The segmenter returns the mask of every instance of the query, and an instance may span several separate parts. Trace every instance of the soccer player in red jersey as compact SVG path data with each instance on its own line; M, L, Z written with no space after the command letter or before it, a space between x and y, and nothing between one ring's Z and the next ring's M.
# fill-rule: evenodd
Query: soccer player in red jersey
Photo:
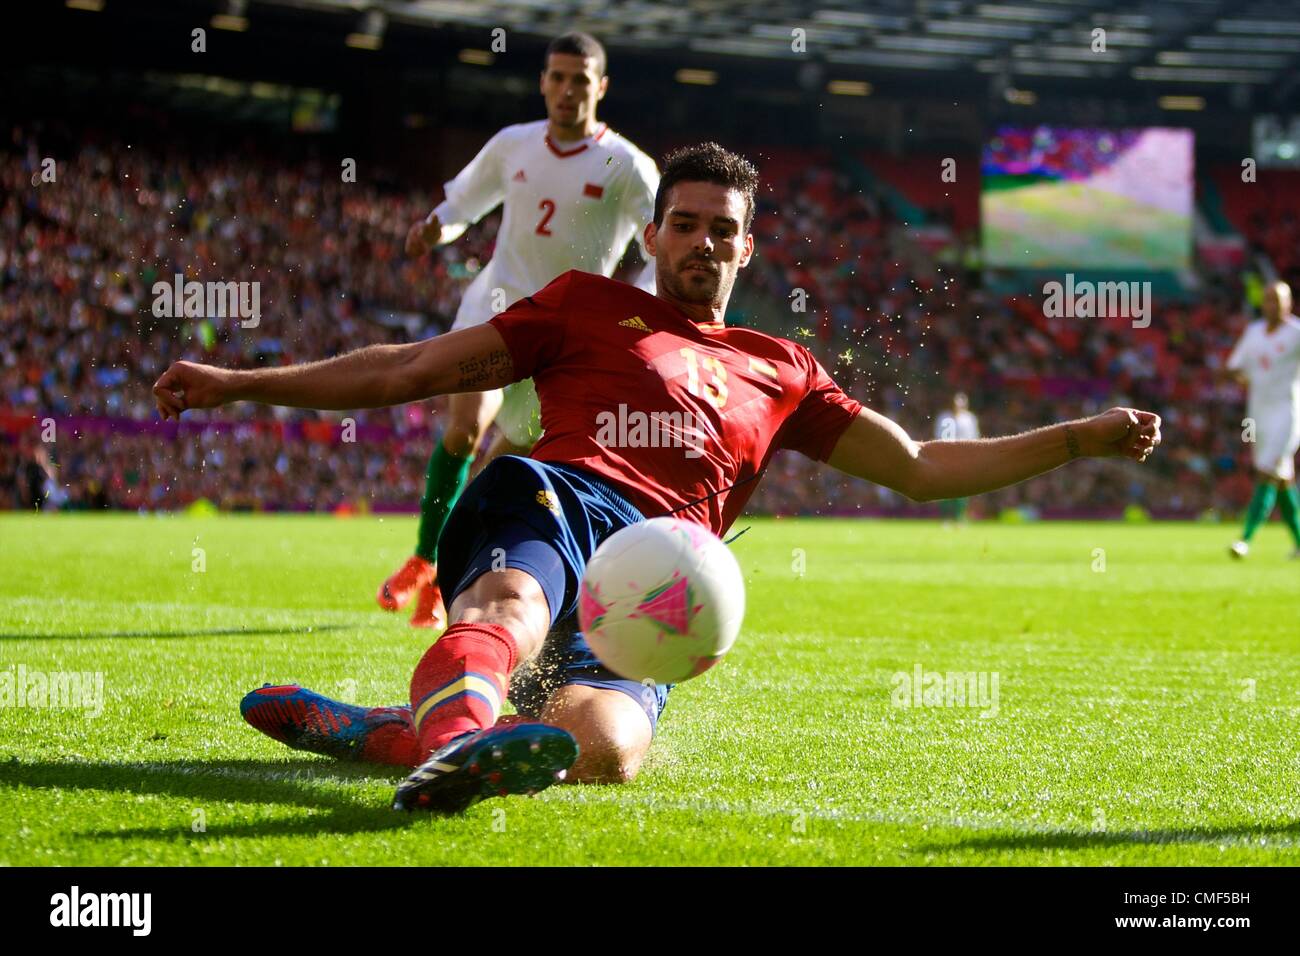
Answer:
M421 660L412 679L409 707L353 708L297 687L268 687L247 695L242 706L248 722L287 744L324 753L417 766L396 793L396 806L455 812L489 795L534 792L565 776L585 783L630 780L649 747L668 688L643 688L603 669L571 625L582 567L601 540L630 523L669 512L723 533L735 519L775 451L788 448L921 501L967 497L1024 480L1083 456L1121 456L1144 462L1161 440L1156 414L1125 407L999 439L919 442L839 389L806 348L785 339L724 324L725 307L737 275L753 255L752 219L758 174L747 160L711 143L679 150L666 158L645 245L656 260L657 295L595 275L570 271L481 326L408 345L373 346L334 359L297 366L237 372L178 361L161 376L153 390L163 417L238 400L339 410L400 404L439 394L496 388L532 376L540 399L544 436L528 458L500 457L469 486L450 517L439 544L452 624ZM667 441L629 440L632 431L607 427L635 416L669 423ZM542 722L497 722L506 693L521 713Z

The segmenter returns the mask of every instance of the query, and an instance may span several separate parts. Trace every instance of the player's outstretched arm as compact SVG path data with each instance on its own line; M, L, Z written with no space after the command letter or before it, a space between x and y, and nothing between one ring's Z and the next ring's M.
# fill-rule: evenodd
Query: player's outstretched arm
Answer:
M1248 386L1248 380L1244 373L1238 368L1234 367L1227 366L1213 371L1213 377L1216 382L1228 383L1241 386Z
M369 346L328 360L282 367L251 370L233 370L183 361L174 362L152 387L159 412L165 418L177 418L186 409L209 408L240 401L306 408L341 410L398 405L441 394L487 390L511 383L514 364L500 334L489 323L410 344Z
M996 490L1056 468L1074 458L1123 456L1143 463L1161 441L1159 415L1149 412L1117 407L1086 419L1060 423L1012 436L964 441L913 441L897 423L864 408L838 442L827 462L837 469L893 489L919 502L964 497Z

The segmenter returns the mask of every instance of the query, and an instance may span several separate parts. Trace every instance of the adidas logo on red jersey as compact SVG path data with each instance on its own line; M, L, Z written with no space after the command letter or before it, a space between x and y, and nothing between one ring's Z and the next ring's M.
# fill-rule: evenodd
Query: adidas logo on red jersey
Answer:
M619 326L628 327L639 331L648 332L654 331L647 326L640 316L634 316L620 322Z

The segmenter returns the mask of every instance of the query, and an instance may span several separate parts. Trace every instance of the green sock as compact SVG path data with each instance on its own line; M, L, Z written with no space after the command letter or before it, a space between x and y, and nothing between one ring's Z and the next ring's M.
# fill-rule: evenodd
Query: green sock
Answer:
M1288 484L1279 498L1279 502L1283 519L1290 531L1297 548L1300 548L1300 497L1294 484Z
M1267 520L1273 509L1277 499L1277 490L1275 485L1270 482L1261 482L1256 485L1255 490L1248 508L1243 536L1244 541L1249 542L1260 524Z
M431 562L436 562L438 539L451 510L467 482L472 456L460 457L454 456L447 451L439 437L429 461L426 477L425 493L421 500L421 507L416 554Z

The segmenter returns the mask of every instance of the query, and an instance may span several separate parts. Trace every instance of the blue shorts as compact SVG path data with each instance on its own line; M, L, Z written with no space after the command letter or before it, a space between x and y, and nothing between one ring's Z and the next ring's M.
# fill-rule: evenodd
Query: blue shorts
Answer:
M644 710L653 730L666 703L670 685L651 685L620 677L600 663L578 629L576 613L579 584L587 561L602 541L619 529L646 520L642 514L616 490L597 476L580 468L507 455L496 458L468 485L450 513L438 543L439 576L448 606L482 574L508 567L523 570L540 582L550 608L551 628L541 652L512 673L508 697L520 713L537 718L550 695L561 686L576 684L617 690L633 698Z

